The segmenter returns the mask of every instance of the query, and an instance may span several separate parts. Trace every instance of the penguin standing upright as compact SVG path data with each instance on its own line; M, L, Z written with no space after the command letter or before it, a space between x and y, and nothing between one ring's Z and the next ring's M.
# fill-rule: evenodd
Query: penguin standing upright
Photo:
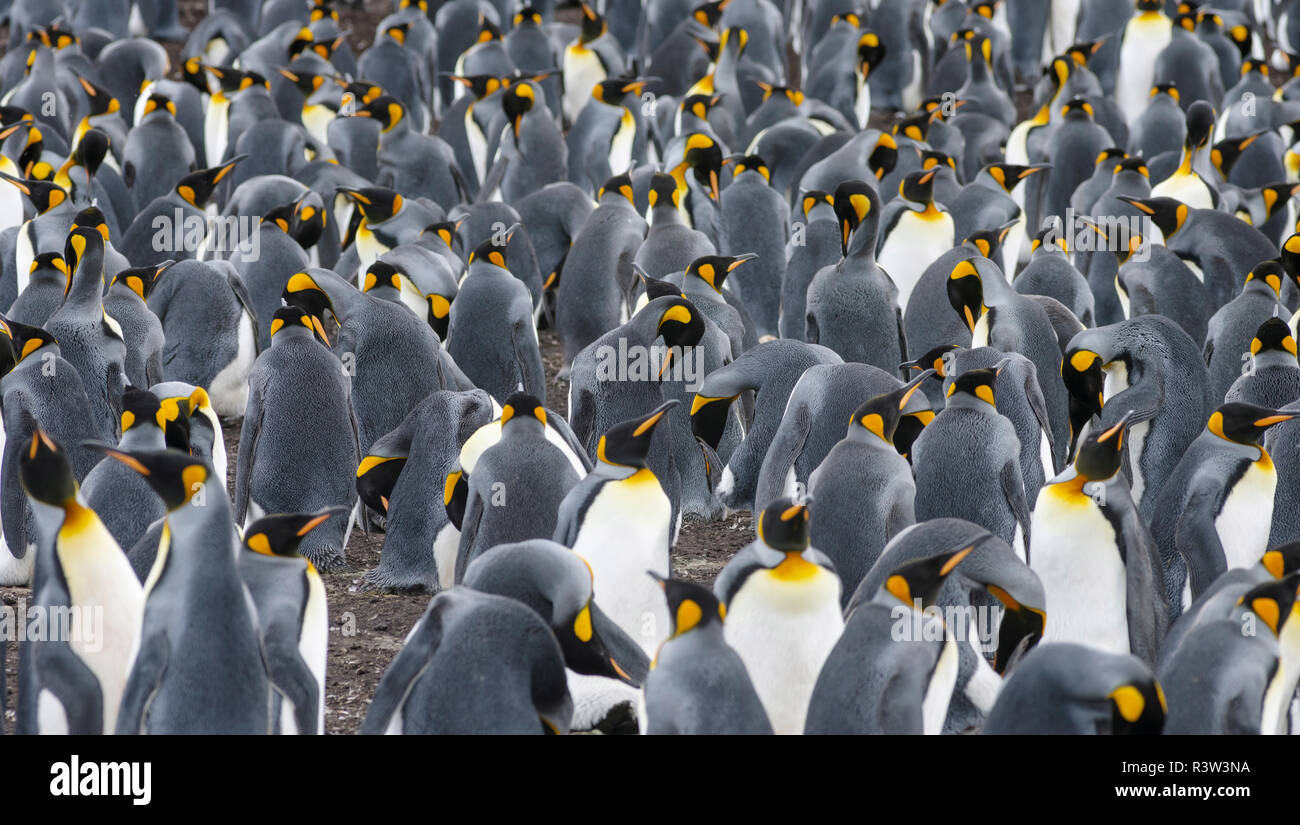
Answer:
M350 383L336 356L329 352L320 322L298 307L282 307L272 321L272 347L260 355L249 376L249 393L241 430L235 484L235 519L245 525L269 513L314 512L328 506L352 509L357 498L353 480L360 457ZM333 530L316 530L301 553L323 570L341 565L351 521L337 520Z
M85 477L82 490L88 505L98 513L105 527L121 547L129 551L153 523L165 516L165 508L143 478L118 462L101 460ZM166 449L165 427L184 416L175 400L165 404L151 392L128 387L123 397L122 436L117 446L122 451L153 451Z
M95 627L73 627L70 638L53 638L24 644L21 708L35 710L33 733L103 734L115 730L119 705L139 636L144 600L142 591L122 551L94 512L86 506L65 453L43 432L38 430L23 451L20 472L22 485L32 503L38 532L37 561L33 587L34 606L55 615L61 611L83 611L87 621L95 619Z
M1029 565L1042 581L1051 609L1043 635L1047 642L1077 642L1114 653L1131 653L1152 666L1168 625L1168 606L1164 592L1159 552L1137 511L1121 469L1125 432L1130 417L1126 415L1107 431L1091 433L1080 446L1073 466L1039 492L1032 520L1034 541Z
M683 217L682 204L682 192L672 175L657 172L652 176L647 197L650 208L648 216L649 229L642 244L636 252L635 262L652 278L661 278L672 273L685 271L693 261L703 256L717 254L707 235L689 226Z
M660 647L644 685L645 724L643 733L688 735L701 734L770 734L773 730L741 657L727 643L724 632L725 610L714 594L699 584L656 576L666 601L671 622L670 636Z
M1118 69L1115 80L1115 97L1120 110L1128 124L1133 125L1143 112L1148 102L1148 90L1152 87L1159 56L1172 39L1173 22L1165 13L1163 0L1135 0L1136 13L1125 26L1120 41Z
M900 184L899 192L901 197L885 206L882 216L876 254L880 265L894 282L898 290L898 306L905 310L915 285L930 263L952 248L954 241L953 217L945 210L936 205L934 199L935 169L908 174Z
M841 254L840 232L830 193L809 190L801 195L800 206L801 222L792 214L792 231L801 231L803 244L790 243L787 252L786 274L782 284L779 327L780 337L803 340L806 332L806 303L808 288L818 271L837 262Z
M671 632L655 582L646 578L646 570L666 578L670 572L669 552L673 536L673 508L659 481L646 465L654 431L677 402L672 399L646 415L617 424L599 438L595 469L569 491L559 505L554 541L572 549L592 567L595 597L608 607L610 618L650 654Z
M713 590L727 613L723 637L740 656L777 734L795 734L803 732L809 702L819 673L845 626L840 610L840 582L827 556L809 544L809 508L784 497L769 504L756 519L756 540L740 550L719 573Z
M734 162L732 181L719 196L722 225L719 232L720 253L727 256L756 255L754 262L745 268L742 277L732 279L733 287L738 291L745 311L752 320L759 341L778 337L781 295L786 266L785 246L789 235L790 213L787 200L771 186L769 168L762 158L750 154Z
M623 74L624 67L621 47L613 37L608 35L608 27L604 17L584 2L581 6L583 16L578 37L564 48L561 60L563 75L564 94L562 109L566 123L575 123L582 108L590 97L594 86L608 77L616 77Z

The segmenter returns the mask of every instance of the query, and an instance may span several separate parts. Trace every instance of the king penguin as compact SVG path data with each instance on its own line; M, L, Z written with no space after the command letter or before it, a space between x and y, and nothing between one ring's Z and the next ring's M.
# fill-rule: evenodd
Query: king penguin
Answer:
M935 203L933 189L936 169L908 174L899 185L900 198L887 204L882 215L877 251L878 264L888 273L898 289L898 306L905 310L915 285L929 264L954 246L954 227L952 215Z

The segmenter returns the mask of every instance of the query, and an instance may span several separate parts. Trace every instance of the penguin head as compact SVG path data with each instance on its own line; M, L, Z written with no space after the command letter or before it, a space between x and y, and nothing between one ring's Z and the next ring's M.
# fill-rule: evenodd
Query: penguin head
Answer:
M70 233L81 228L90 228L98 232L104 243L108 243L110 239L109 234L109 227L103 212L97 206L90 206L78 212L69 228Z
M1079 477L1086 481L1102 481L1112 478L1119 470L1122 464L1124 437L1133 414L1130 409L1118 422L1101 432L1093 432L1079 445L1074 465Z
M695 178L705 189L710 199L717 202L719 198L719 180L723 162L723 155L721 149L715 140L704 133L698 132L689 135L686 140L683 161L671 172L681 185L685 183L685 174L688 169L693 173Z
M719 54L725 53L729 51L734 52L734 58L738 59L742 56L748 41L748 31L743 28L734 26L723 30L720 34L718 48Z
M629 204L634 204L634 192L630 175L626 172L609 178L597 192L597 201L604 203L606 196L618 195L626 199Z
M678 399L671 399L646 415L618 423L601 436L597 445L597 460L603 463L624 467L642 468L646 467L646 462L656 427L663 421L670 410L679 404Z
M460 83L474 96L475 100L480 100L500 90L503 86L502 79L494 75L483 74L465 76L459 75L447 75L451 79Z
M376 512L387 515L390 500L398 479L407 461L407 456L391 456L371 454L362 459L357 468L356 488L358 495L362 502Z
M146 100L141 117L147 117L156 112L161 112L173 118L177 115L177 110L173 101L169 98L160 94L154 93Z
M692 18L697 22L706 27L711 29L715 27L721 18L723 11L729 0L714 0L695 7L692 13Z
M44 252L34 258L30 268L30 273L34 274L39 270L53 270L58 272L64 277L65 296L71 283L70 273L62 255L57 252Z
M79 270L86 266L97 273L102 289L104 249L104 239L97 228L82 226L72 229L65 242L64 256L69 272L69 291Z
M932 369L924 369L920 374L901 387L890 392L878 395L864 402L852 413L849 424L849 434L853 435L855 431L869 434L888 444L893 445L896 431L904 410L923 382L935 373Z
M300 272L292 275L281 297L287 305L300 308L318 320L323 322L327 312L338 322L338 318L331 300L327 294L307 272Z
M26 143L22 151L17 158L17 167L22 170L25 177L36 180L50 180L54 174L54 169L47 163L41 160L44 152L44 144L43 135L40 129L34 126L28 129Z
M895 122L891 129L891 134L896 137L906 138L920 145L926 141L929 128L935 119L934 112L940 110L927 110L923 108L922 110L902 118Z
M108 90L81 76L77 76L78 81L84 93L88 106L88 117L115 114L120 111L120 102Z
M1300 571L1300 542L1292 542L1267 550L1261 559L1260 563L1275 579L1281 579Z
M945 168L956 174L957 170L956 161L948 154L931 149L919 150L921 170L926 171L938 170L942 172Z
M304 537L338 513L346 512L346 508L335 506L313 513L296 513L274 514L262 517L251 524L244 531L243 545L246 550L263 555L290 558L297 558L297 551Z
M515 14L513 18L513 26L518 27L526 25L533 26L542 26L543 19L540 11L534 7L529 5L523 5Z
M405 276L404 272L390 262L382 260L376 260L366 271L363 282L362 292L367 292L382 288L390 288L400 292L402 288L402 280Z
M721 293L723 284L727 276L736 269L749 261L757 259L758 255L754 253L746 253L739 256L721 256L709 255L700 257L690 263L684 273L684 277L697 276L716 291Z
M288 329L306 328L323 346L330 347L321 320L299 306L283 306L276 310L270 324L270 329L273 343L278 334Z
M1264 186L1259 188L1258 193L1259 203L1262 203L1263 209L1262 217L1258 219L1248 212L1249 219L1253 225L1261 225L1267 222L1288 205L1295 196L1300 193L1300 185L1289 183L1278 183Z
M1186 128L1185 147L1189 150L1197 150L1206 145L1215 126L1215 112L1213 106L1203 100L1198 100L1189 107L1186 114Z
M940 553L927 557L910 561L896 568L881 587L883 591L908 607L913 607L919 599L922 609L935 604L946 578L974 549L977 544L971 544L959 549Z
M0 177L16 188L25 195L38 214L44 214L62 204L68 200L68 193L64 188L52 182L33 179L22 179L0 172Z
M292 71L286 68L278 68L277 72L294 86L304 97L309 99L323 88L326 88L327 79L326 75L303 71Z
M721 98L721 94L692 94L684 97L679 105L679 111L683 113L689 113L701 120L707 121L709 112L718 104Z
M930 350L915 360L905 362L900 365L900 369L916 370L921 371L932 370L932 375L941 380L947 377L947 369L950 358L947 354L963 348L958 344L943 344Z
M123 433L139 427L154 426L161 432L165 430L167 423L167 418L160 399L149 391L128 387L122 397L121 429Z
M380 124L381 132L385 133L390 131L405 119L406 109L400 101L393 97L385 95L381 95L368 103L363 107L356 110L355 116L372 118Z
M1135 6L1138 13L1162 13L1165 5L1165 0L1135 0Z
M840 227L842 255L847 256L852 251L872 251L875 247L879 221L880 198L874 187L864 181L846 181L837 186L832 199L835 214Z
M672 176L661 172L655 172L651 179L648 200L651 210L662 206L676 208L680 207L680 199L681 191L678 187L677 182Z
M1263 353L1274 352L1283 353L1288 363L1297 361L1297 343L1291 332L1288 323L1278 318L1268 318L1258 329L1251 343L1250 351L1253 356L1258 356Z
M1300 416L1300 411L1275 410L1253 404L1242 402L1230 402L1221 406L1211 415L1207 425L1207 430L1218 437L1234 443L1258 447L1260 442L1268 428Z
M20 363L43 348L52 345L57 353L58 344L53 335L42 328L21 323L11 319L6 322L5 332L11 341L15 363Z
M1058 216L1051 216L1044 220L1044 225L1034 236L1031 242L1031 254L1037 254L1041 248L1045 253L1069 253L1068 242L1061 228L1061 222Z
M1150 93L1150 97L1155 98L1164 95L1176 102L1180 101L1180 94L1174 81L1159 83L1152 87Z
M1104 406L1103 393L1105 378L1103 370L1106 362L1101 354L1084 346L1073 346L1068 349L1062 362L1062 376L1063 382L1072 399L1072 403L1082 408L1084 420L1100 414Z
M973 248L978 251L980 256L986 259L994 259L1001 254L1002 247L1008 235L1017 222L1013 220L999 227L978 230L964 240L963 244Z
M809 190L804 192L801 201L801 207L806 221L813 220L812 214L814 210L822 206L829 207L832 212L834 207L832 194L819 190Z
M421 235L430 234L440 239L448 249L459 254L464 249L464 243L459 233L460 222L445 221L431 224L422 231Z
M547 411L539 400L534 396L521 392L516 392L510 396L502 406L500 420L503 433L506 427L530 426L534 424L538 424L545 428L547 422Z
M1257 283L1266 286L1279 296L1286 278L1290 277L1294 282L1300 280L1300 235L1294 235L1282 244L1280 260L1267 260L1256 265L1245 277L1245 284Z
M194 172L183 177L175 187L175 191L181 198L192 206L201 209L206 206L217 186L238 164L250 156L246 154L241 154L220 165Z
M220 482L212 477L212 470L202 459L174 449L154 451L125 451L99 442L84 442L83 446L101 451L107 456L121 463L142 476L162 501L169 512L174 511L191 501L205 486L209 481Z
M1149 179L1150 175L1149 170L1144 159L1139 156L1133 157L1126 157L1115 163L1112 169L1112 177L1126 173L1131 173L1138 174L1145 178Z
M725 608L709 589L693 582L663 577L650 570L648 574L655 579L663 590L667 603L671 626L670 638L676 638L695 629L707 627L715 623L722 624L725 618Z
M474 249L468 257L468 264L483 262L504 269L508 270L507 256L508 244L520 225L516 223L506 229L504 233L494 233Z
M763 92L762 101L766 102L775 96L777 100L783 100L796 107L801 106L805 99L804 93L797 89L786 86L772 84L759 80L754 80Z
M706 330L703 316L690 300L680 295L675 295L657 299L648 304L643 312L653 307L658 314L656 329L669 348L660 371L661 378L668 369L675 349L695 346L702 338Z
M622 77L605 80L598 83L593 87L592 94L593 98L603 103L613 106L624 105L625 100L630 94L639 98L646 86L646 81L640 79L628 77Z
M770 183L770 169L764 160L758 155L752 154L739 157L735 161L732 169L733 177L737 177L746 172L755 172L762 176L765 182Z
M1182 227L1188 218L1190 211L1187 205L1173 198L1161 197L1136 198L1120 194L1119 199L1133 206L1152 220L1161 231L1166 239L1173 237Z
M398 23L387 26L382 32L382 36L385 36L400 46L404 46L411 27L411 22L406 22L402 23Z
M980 368L967 371L959 375L949 386L947 393L950 405L957 395L961 394L984 403L996 409L996 402L995 389L997 374L997 370L986 368Z
M664 297L685 297L681 288L665 280L652 278L638 265L634 263L634 268L644 287L647 302Z
M810 509L804 504L797 504L790 498L779 498L767 506L756 520L755 527L758 540L769 547L786 554L802 554L810 545Z
M1095 114L1093 106L1084 98L1080 96L1076 96L1062 106L1061 111L1063 118L1067 120L1092 120Z
M1283 578L1258 585L1242 595L1238 601L1238 606L1251 612L1272 632L1275 637L1280 636L1283 628L1292 616L1300 583L1300 572L1293 572Z
M1005 191L1009 194L1014 191L1019 184L1027 178L1040 171L1051 168L1050 164L1019 165L1003 163L993 163L983 168L993 180Z
M872 68L880 65L884 60L887 54L887 50L880 37L876 32L868 31L859 36L857 48L857 69L864 79L868 77Z
M581 3L582 16L578 40L579 44L585 45L601 37L607 30L607 24L605 18L599 14L596 10L586 3Z
M992 265L985 259L969 259L958 262L951 272L947 281L947 293L951 307L963 318L969 330L974 331L977 321L987 310L984 300L983 273L979 270L986 265Z
M1174 27L1174 31L1194 31L1196 27L1197 17L1194 12L1186 11L1180 11L1173 19ZM1182 4L1179 9L1191 9L1186 4Z
M980 34L966 39L964 45L965 53L968 63L980 62L986 66L991 65L993 58L992 51L993 43L990 37Z
M43 430L37 428L29 443L23 446L19 456L19 479L28 496L37 501L54 507L67 508L75 504L78 487L65 451Z
M286 234L292 236L296 222L293 204L283 204L266 211L261 218L260 224L269 223L274 224Z
M382 187L365 187L357 189L345 187L340 187L336 192L349 198L360 212L368 225L381 224L400 212L404 204L404 199L398 192Z
M928 206L933 203L933 196L934 178L936 174L936 170L908 173L899 184L899 193L907 201Z
M1164 693L1156 680L1151 676L1115 687L1107 696L1112 710L1111 735L1157 735L1162 732L1167 709Z

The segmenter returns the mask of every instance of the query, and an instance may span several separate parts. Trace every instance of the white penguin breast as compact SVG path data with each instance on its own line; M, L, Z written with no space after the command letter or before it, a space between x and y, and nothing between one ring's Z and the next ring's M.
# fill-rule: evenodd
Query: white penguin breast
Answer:
M1185 174L1175 173L1151 189L1151 197L1169 197L1182 201L1190 208L1209 209L1214 209L1213 200L1208 186L1195 171Z
M616 176L631 169L633 147L636 131L636 124L633 115L627 110L623 108L620 124L612 140L609 155L610 172Z
M237 348L235 356L213 379L209 392L213 408L220 417L237 418L242 416L247 404L248 378L257 356L256 345L257 336L251 317L241 310L238 328Z
M1059 484L1046 486L1040 491L1032 519L1032 542L1030 565L1043 584L1046 602L1045 640L1082 643L1115 653L1128 653L1130 648L1126 609L1126 569L1118 550L1115 529L1089 497L1067 492Z
M812 578L792 581L780 579L765 570L756 571L745 581L727 606L724 637L742 658L776 734L799 734L803 732L809 700L817 678L826 659L843 630L843 620L839 604L840 582L837 576L821 568Z
M1171 39L1172 20L1162 14L1149 16L1140 14L1128 23L1123 34L1117 79L1115 86L1116 100L1127 122L1133 125L1143 112L1148 102L1158 57Z
M939 658L931 675L922 704L923 731L925 735L938 735L942 733L958 675L959 656L956 642L950 632L945 632L945 639Z
M648 655L653 655L670 630L666 606L661 588L646 572L652 570L664 576L668 575L672 506L658 482L648 471L643 471L646 477L606 483L594 498L584 515L572 549L590 564L594 576L593 589L595 601L616 624L641 645Z
M1251 567L1258 562L1267 548L1270 532L1277 477L1271 462L1262 468L1258 462L1252 462L1236 485L1230 490L1215 521L1215 527L1223 547L1228 569Z
M299 643L299 651L316 680L319 691L317 733L324 734L325 685L328 641L328 607L325 589L319 575L310 571L307 575L308 591ZM285 706L291 704L286 701Z
M905 309L914 288L929 265L953 247L954 229L951 217L945 212L934 218L928 219L909 209L901 215L887 238L878 258L878 265L889 274L897 286L899 307Z

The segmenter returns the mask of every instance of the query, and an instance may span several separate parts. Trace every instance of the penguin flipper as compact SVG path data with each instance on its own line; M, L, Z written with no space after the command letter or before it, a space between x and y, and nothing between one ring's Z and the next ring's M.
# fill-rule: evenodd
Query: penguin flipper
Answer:
M461 536L454 573L454 583L461 583L464 573L470 561L483 511L482 500L471 485L465 512L462 518Z
M1019 463L1013 460L1005 463L1000 473L1000 479L1003 492L1015 518L1023 532L1026 557L1028 557L1030 545L1030 510L1028 505Z
M260 323L253 302L245 284L236 271L232 268L227 273L227 280L241 305L252 321L254 330L260 329ZM260 353L261 349L258 336L254 334L254 343L255 353Z
M274 687L289 701L293 703L296 726L299 734L312 734L317 732L318 709L320 700L318 682L302 656L295 639L287 639L278 633L268 638L263 637L263 653L269 679Z
M25 396L19 392L7 393L4 418L5 430L7 435L0 472L6 483L0 489L0 526L3 530L4 539L11 553L22 550L33 552L27 545L26 526L27 503L20 483L18 470L22 445L29 443L36 427L35 418L24 408Z
M135 166L131 161L127 161L123 164L122 171L122 180L128 189L132 188L135 180Z
M1059 447L1053 437L1053 429L1047 412L1045 399L1035 369L1026 368L1024 372L1023 388L1029 405L1041 429L1042 434L1046 436L1049 446L1054 469L1061 469Z
M36 676L35 682L56 696L65 711L69 735L99 735L103 733L103 695L98 679L82 659L64 641L31 645Z
M1193 599L1199 597L1227 568L1226 556L1214 521L1222 505L1223 491L1219 483L1203 475L1192 480L1190 495L1186 498L1183 511L1178 520L1174 540L1175 548L1183 557L1186 564Z
M594 437L593 433L595 414L595 406L591 391L579 386L573 394L573 405L569 412L569 423L572 434L581 446L578 454L590 456Z
M137 735L142 732L147 705L157 689L168 667L169 653L169 642L165 630L160 630L143 638L123 691L117 721L116 735Z
M442 604L436 596L382 677L376 689L360 729L361 734L376 735L385 733L393 716L399 713L411 689L429 665L440 642Z
M234 499L233 503L235 510L234 515L236 523L242 524L247 514L250 494L252 464L256 453L262 415L262 402L260 388L250 380L245 413L241 428L236 470Z
M1128 547L1129 541L1135 540L1145 545L1151 543L1149 535L1133 513L1129 517L1124 541L1119 542L1126 572L1126 615L1130 646L1130 652L1154 668L1157 664L1160 645L1168 629L1168 606L1163 583L1152 563L1154 549L1146 546Z
M561 416L548 414L547 424L558 433L582 463L586 472L590 472L594 467L587 453L586 448L582 445L569 425Z

